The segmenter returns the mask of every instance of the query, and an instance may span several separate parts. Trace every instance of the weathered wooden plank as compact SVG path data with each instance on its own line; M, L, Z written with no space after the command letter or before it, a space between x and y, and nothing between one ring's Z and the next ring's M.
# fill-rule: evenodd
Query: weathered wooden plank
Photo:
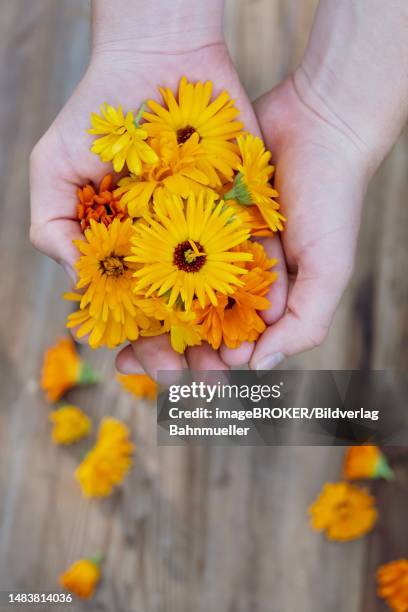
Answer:
M64 321L68 308L60 299L66 280L56 265L34 252L27 239L28 217L27 160L31 148L72 91L87 63L89 30L87 6L80 0L0 0L0 111L1 137L7 146L0 149L1 200L0 251L3 272L0 290L0 389L0 589L55 589L58 572L79 556L101 550L106 556L104 571L106 578L92 603L74 606L79 610L174 612L215 609L219 612L287 612L301 608L303 612L350 612L383 610L374 593L373 573L377 564L406 552L406 534L402 521L406 508L406 464L399 460L396 484L377 486L381 518L380 525L372 537L345 545L329 543L308 528L307 508L325 481L338 479L342 450L327 448L156 448L155 410L122 393L113 377L113 354L83 350L109 382L97 389L77 391L70 397L88 410L97 424L104 414L118 415L130 424L138 447L134 469L123 490L107 501L85 502L72 475L87 446L85 442L72 449L55 449L50 442L46 406L36 384L43 349L64 331ZM404 367L406 363L406 253L406 172L408 137L405 133L369 190L354 274L324 346L289 362L294 367ZM226 22L228 41L242 79L252 98L274 85L296 65L305 46L316 0L228 0Z

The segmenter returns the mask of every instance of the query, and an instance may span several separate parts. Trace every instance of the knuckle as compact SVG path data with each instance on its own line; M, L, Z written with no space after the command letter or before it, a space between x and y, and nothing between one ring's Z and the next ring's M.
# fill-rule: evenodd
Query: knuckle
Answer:
M324 325L320 323L317 323L310 327L307 337L308 343L312 349L319 346L323 343L327 336L328 330L328 326Z
M42 165L45 158L45 154L48 149L47 140L47 134L45 134L36 143L31 151L30 156L30 171L32 172L37 170Z
M31 224L29 231L29 236L31 244L32 244L36 249L41 250L42 241L41 236L41 231L38 225Z

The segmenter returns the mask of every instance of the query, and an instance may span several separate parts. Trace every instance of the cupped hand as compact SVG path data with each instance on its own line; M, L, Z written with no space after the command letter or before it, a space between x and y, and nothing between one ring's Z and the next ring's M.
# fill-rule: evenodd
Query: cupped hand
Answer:
M327 104L305 85L301 75L295 75L258 100L255 107L267 146L272 152L276 168L275 184L279 192L282 211L288 220L286 230L281 236L290 282L286 313L281 318L268 327L258 341L250 362L252 369L271 369L284 358L317 346L324 340L336 309L352 271L363 200L371 170L369 153L362 139L343 120L340 114L331 112Z
M260 135L260 130L252 107L239 81L224 44L220 41L191 50L161 53L152 51L125 53L107 48L94 53L88 70L72 96L48 130L34 148L31 158L31 223L30 236L34 246L61 264L74 284L76 279L74 265L79 253L71 240L82 236L76 217L76 188L90 181L97 183L110 169L89 151L93 139L88 133L90 113L98 110L102 103L121 104L125 110L136 110L146 98L159 98L157 89L159 85L176 89L180 78L183 74L190 80L213 80L215 94L226 88L241 112L241 118L249 132ZM217 353L206 344L188 349L184 358L171 349L167 335L154 338L141 338L122 350L118 355L117 367L126 374L136 371L140 366L154 377L158 370L177 370L187 366L198 370L225 369L230 365L248 362L254 349L253 344L245 344L234 351L224 348ZM263 242L269 254L279 260L279 280L273 285L272 306L264 315L268 323L272 324L282 316L286 301L286 274L279 237Z

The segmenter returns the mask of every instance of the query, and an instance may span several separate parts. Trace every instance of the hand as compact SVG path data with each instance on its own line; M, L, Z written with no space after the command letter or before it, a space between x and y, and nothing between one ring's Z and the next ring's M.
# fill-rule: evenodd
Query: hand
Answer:
M330 115L323 103L312 105L304 101L310 99L295 75L258 100L255 108L268 147L271 151L277 167L275 184L279 192L282 211L288 220L286 230L281 236L290 280L287 310L281 319L267 329L259 340L250 362L251 368L264 369L272 368L283 358L317 346L324 340L344 289L352 272L362 204L372 166L365 146L356 133L351 132L339 116Z
M109 169L89 149L93 138L86 133L91 112L96 111L105 100L113 105L122 104L125 109L137 109L145 98L158 98L157 85L165 85L175 89L183 73L192 81L212 79L216 92L226 89L235 100L246 129L255 134L260 132L252 107L242 88L221 38L191 49L179 47L160 52L153 49L132 51L104 44L95 49L90 66L75 92L47 132L33 150L31 161L31 181L32 215L31 240L37 248L63 265L73 283L76 277L73 266L79 255L71 240L81 235L79 225L76 220L76 188L90 180L97 183ZM225 348L219 354L206 345L189 349L185 358L171 350L167 335L154 338L142 338L119 352L117 367L125 373L135 372L140 365L153 376L159 370L177 370L187 365L196 369L226 369L230 363L243 363L249 360L254 346L247 344L234 351ZM270 324L282 315L286 299L286 275L279 238L275 237L265 243L270 255L280 261L280 280L273 285L273 306L265 316Z

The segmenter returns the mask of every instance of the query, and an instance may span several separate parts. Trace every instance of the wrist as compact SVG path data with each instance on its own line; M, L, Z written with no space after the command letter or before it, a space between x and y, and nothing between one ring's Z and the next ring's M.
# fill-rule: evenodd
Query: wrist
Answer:
M180 54L211 45L223 43L223 14L224 0L171 0L114 0L92 0L92 55L111 53L127 56L138 53L155 54Z
M301 93L306 92L307 102L328 120L338 126L367 158L374 171L398 136L406 120L408 104L408 83L401 76L408 68L408 48L406 34L406 27L408 23L408 11L405 0L396 0L389 8L385 17L381 18L382 0L362 0L357 3L320 1L307 50L301 64L294 77L295 85Z

